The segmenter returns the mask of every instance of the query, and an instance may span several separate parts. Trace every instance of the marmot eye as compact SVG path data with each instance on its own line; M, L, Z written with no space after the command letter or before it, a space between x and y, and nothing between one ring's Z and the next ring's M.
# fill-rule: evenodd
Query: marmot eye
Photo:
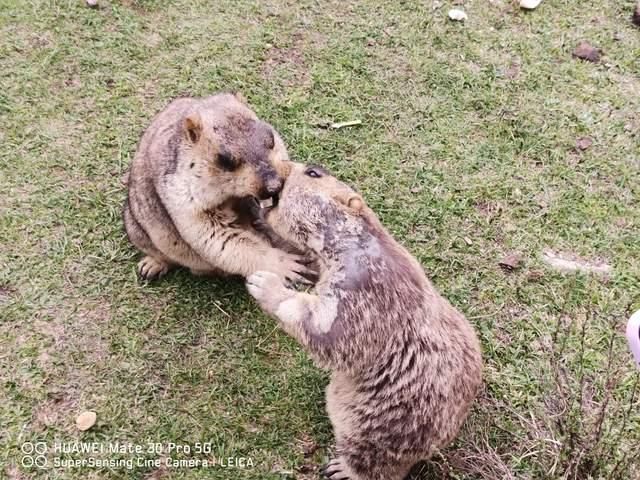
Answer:
M313 168L310 168L305 171L305 173L306 175L312 178L321 178L322 175L321 174L317 169Z
M219 153L217 156L217 163L220 168L226 171L234 171L238 166L238 164L230 154L226 153Z

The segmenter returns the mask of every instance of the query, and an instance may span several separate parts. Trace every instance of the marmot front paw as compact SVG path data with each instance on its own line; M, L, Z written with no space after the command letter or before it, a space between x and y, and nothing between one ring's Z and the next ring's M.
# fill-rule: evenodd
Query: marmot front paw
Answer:
M262 270L274 273L279 276L282 281L287 281L295 283L310 284L315 282L318 277L318 272L312 269L313 260L308 257L290 253L278 252L277 258L270 264L264 265Z
M272 314L276 312L281 303L285 301L296 293L286 288L280 276L272 272L262 271L257 271L248 277L246 284L249 292L259 303L264 310Z

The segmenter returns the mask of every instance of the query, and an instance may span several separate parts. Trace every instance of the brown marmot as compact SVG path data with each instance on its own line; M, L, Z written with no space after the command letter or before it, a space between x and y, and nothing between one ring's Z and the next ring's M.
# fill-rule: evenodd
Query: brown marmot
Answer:
M278 204L266 213L266 220L279 235L301 248L314 252L320 261L320 277L313 295L288 289L274 272L262 271L252 274L247 281L248 290L266 311L279 319L282 327L305 347L320 366L331 370L332 376L326 394L327 410L336 436L336 457L325 466L322 474L333 480L402 480L417 461L425 459L452 440L461 426L480 387L482 364L480 347L475 331L466 318L436 291L425 275L420 264L389 234L355 191L320 168L295 165L285 184Z
M146 255L137 265L140 278L151 279L162 276L174 265L186 266L197 274L222 273L246 276L258 269L272 271L289 280L301 280L307 269L299 255L274 248L266 235L254 227L253 201L277 196L290 167L286 146L272 126L260 120L239 95L223 93L204 98L180 98L173 101L153 119L141 139L128 176L128 196L124 206L123 216L127 234L131 242Z

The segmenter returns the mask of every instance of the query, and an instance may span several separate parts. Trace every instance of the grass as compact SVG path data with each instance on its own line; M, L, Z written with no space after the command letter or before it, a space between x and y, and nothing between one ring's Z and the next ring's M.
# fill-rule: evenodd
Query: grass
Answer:
M489 479L640 479L637 457L640 429L638 379L621 333L628 314L640 307L639 171L640 161L640 31L631 25L632 0L546 0L535 12L522 12L509 0L463 2L470 19L462 25L446 20L450 2L301 1L103 1L95 11L80 1L1 1L0 6L0 239L0 477L15 479L173 478L244 479L317 478L312 467L329 456L332 438L322 401L326 375L250 301L241 282L195 278L180 270L155 284L139 284L134 272L137 256L123 233L120 212L125 193L119 181L151 116L175 96L237 89L283 134L295 159L323 164L358 187L392 233L417 256L436 285L478 327L485 358L485 388L455 445L414 471L414 478ZM251 458L250 468L22 468L20 448L25 441L176 443L212 442L214 456ZM548 248L589 259L603 259L614 267L610 277L562 274L544 266L541 253ZM598 65L571 58L572 49L583 39L605 50ZM98 412L97 426L83 434L74 429L75 416L85 409ZM514 251L523 258L519 269L505 273L497 262ZM320 128L322 122L362 119L363 125L336 131ZM575 152L576 139L587 136L594 142L585 152Z

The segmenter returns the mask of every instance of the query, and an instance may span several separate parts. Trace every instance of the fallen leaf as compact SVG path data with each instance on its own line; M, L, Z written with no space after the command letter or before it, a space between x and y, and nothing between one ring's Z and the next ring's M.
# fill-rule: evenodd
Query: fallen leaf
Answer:
M593 143L593 140L589 137L581 137L577 139L576 144L576 149L580 151L584 151L591 147Z
M505 270L512 271L516 269L520 266L521 262L521 256L516 253L512 253L503 258L500 262L498 262L499 266Z
M96 423L97 415L95 412L89 411L85 411L79 415L76 419L76 427L81 431L85 431L89 429Z
M577 58L591 62L595 63L599 62L602 54L602 50L593 46L587 42L583 41L577 46L572 55Z

